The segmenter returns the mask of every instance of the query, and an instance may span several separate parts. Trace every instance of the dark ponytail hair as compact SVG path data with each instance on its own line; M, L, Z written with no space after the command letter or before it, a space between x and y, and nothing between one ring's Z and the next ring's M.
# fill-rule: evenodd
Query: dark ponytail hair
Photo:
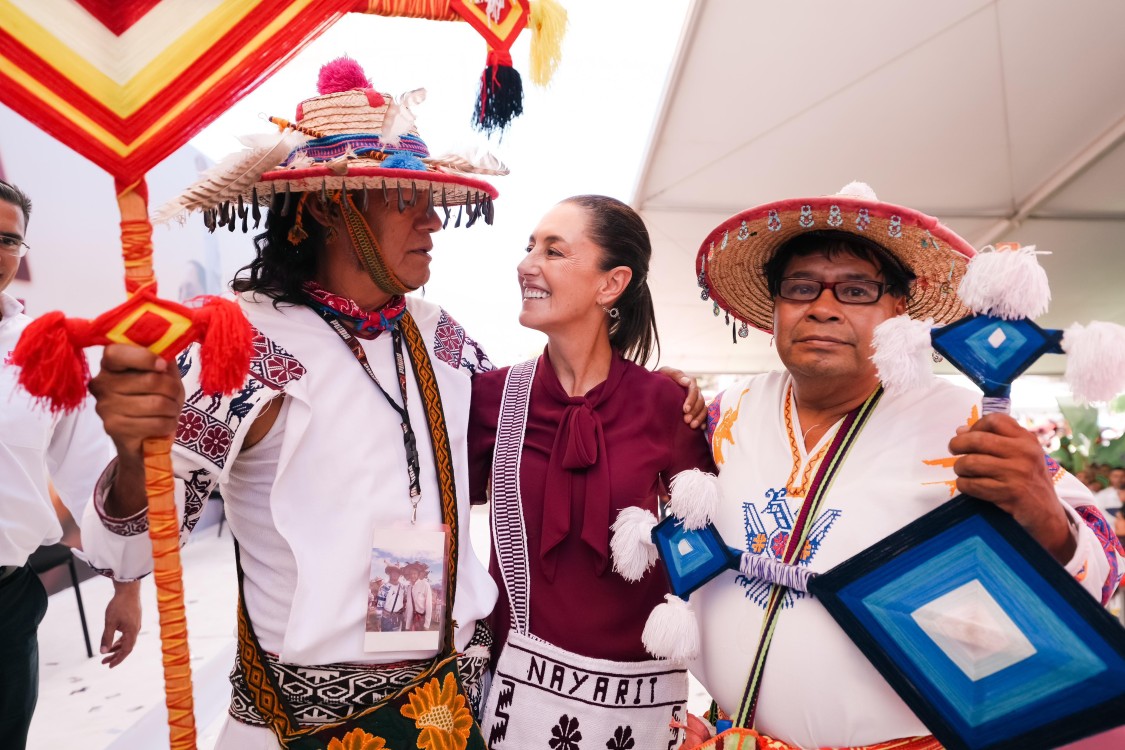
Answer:
M257 292L273 298L275 306L282 301L302 305L306 298L303 285L314 278L317 267L317 258L325 240L326 228L314 218L306 205L300 201L301 193L294 193L289 198L290 205L288 211L283 210L287 198L280 194L274 197L267 214L265 232L254 236L256 256L249 264L240 269L232 283L232 289L237 292ZM288 236L296 223L298 212L303 213L302 228L307 235L300 243L293 245Z
M631 268L632 276L629 284L613 304L620 313L618 318L610 321L609 333L611 346L626 358L643 366L655 351L659 360L659 339L656 327L654 307L647 279L652 250L648 231L641 217L628 205L611 197L596 195L581 195L568 198L562 202L577 205L585 209L588 219L588 236L602 251L601 270L606 271L621 266Z

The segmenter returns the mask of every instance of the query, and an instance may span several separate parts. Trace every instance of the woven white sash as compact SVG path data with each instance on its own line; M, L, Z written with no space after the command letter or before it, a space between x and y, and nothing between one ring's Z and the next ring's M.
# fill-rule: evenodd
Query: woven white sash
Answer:
M679 747L679 732L668 724L683 721L688 688L687 673L663 660L620 662L584 657L532 636L529 626L530 587L527 544L519 484L521 457L531 390L537 359L513 366L508 373L501 405L492 469L492 542L510 602L511 630L501 652L480 725L490 750L523 750L527 748L632 748L654 750Z

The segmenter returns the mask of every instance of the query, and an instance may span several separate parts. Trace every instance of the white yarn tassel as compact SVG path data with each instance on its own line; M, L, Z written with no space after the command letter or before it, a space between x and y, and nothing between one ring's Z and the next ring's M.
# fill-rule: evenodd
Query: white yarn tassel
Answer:
M1067 355L1067 362L1065 376L1075 398L1081 402L1109 402L1125 389L1125 327L1107 322L1094 321L1085 326L1076 323L1065 330L1062 346Z
M965 304L976 313L991 315L1009 320L1024 318L1034 319L1047 311L1051 296L1046 273L1037 261L1035 246L998 250L989 245L971 260L958 289L958 295Z
M639 581L655 563L658 555L657 547L651 540L652 529L657 523L656 515L646 509L634 506L623 509L611 527L612 534L610 544L614 571L630 582Z
M874 352L871 358L877 368L878 376L889 396L925 387L934 377L932 370L932 345L931 332L934 323L933 319L915 320L904 314L887 320L877 326L874 332L873 341Z
M671 481L669 508L674 515L681 520L684 528L688 530L702 529L708 525L717 509L721 495L717 478L714 474L703 472L696 468L678 473Z
M665 658L677 663L683 663L696 657L699 652L700 636L695 614L688 603L673 594L666 594L665 602L654 608L647 621L642 634L642 643L648 652L658 658Z
M854 198L874 202L878 200L876 194L868 184L860 181L853 181L841 188L837 194L838 196Z

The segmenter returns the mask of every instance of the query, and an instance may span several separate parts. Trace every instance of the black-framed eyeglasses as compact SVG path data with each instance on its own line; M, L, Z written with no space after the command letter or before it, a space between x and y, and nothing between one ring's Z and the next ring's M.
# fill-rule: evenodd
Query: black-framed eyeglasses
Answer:
M28 244L18 237L6 235L0 235L0 252L9 255L21 258L24 257L30 248Z
M784 278L779 281L778 296L787 300L802 302L810 302L819 298L825 288L831 289L836 299L841 303L861 305L875 303L880 299L887 287L885 283L872 280L846 280L830 282L807 278Z

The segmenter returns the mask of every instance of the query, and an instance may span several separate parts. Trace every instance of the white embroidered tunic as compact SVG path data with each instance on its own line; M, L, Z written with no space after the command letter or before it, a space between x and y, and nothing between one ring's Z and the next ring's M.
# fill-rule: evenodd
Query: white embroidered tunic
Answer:
M930 388L899 396L883 396L836 476L811 531L804 564L816 572L825 572L950 499L956 492L948 444L958 426L969 424L979 414L980 394L938 380ZM757 708L757 730L801 748L846 747L930 734L820 604L806 594L789 591L781 610L767 660ZM791 380L787 373L768 373L746 379L722 392L709 409L709 429L723 497L715 522L727 545L777 559L804 498L791 497L786 484L807 491L804 468L822 453L820 444L804 452L801 427L793 408L791 432L786 426L784 405ZM690 600L700 622L703 650L691 669L724 711L737 713L757 645L770 585L729 570L693 594ZM1098 539L1105 522L1087 489L1054 464L1051 468L1059 497L1076 530L1077 551L1066 568L1097 598L1116 584L1123 564L1107 540ZM793 434L800 456L795 477L789 434Z
M399 419L345 345L314 311L246 294L240 306L258 331L251 374L242 390L227 398L212 397L198 391L198 350L194 346L180 358L187 396L173 453L178 505L185 513L181 537L186 539L215 483L222 490L231 527L241 546L247 608L263 649L288 663L387 662L432 657L436 651L366 653L363 649L373 531L412 528L407 465ZM498 590L471 548L465 444L472 372L492 367L480 349L442 308L421 299L407 297L407 306L429 348L444 408L456 480L460 544L454 613L456 648L465 649L477 621L491 612ZM82 522L85 551L92 564L126 580L151 571L151 551L141 518L120 522L99 518L100 499ZM229 480L243 458L240 449L253 420L279 392L287 399L274 431L284 429L273 483ZM442 523L436 472L423 399L408 365L407 384L409 411L420 451L422 500L418 508L417 530L436 530ZM389 334L361 342L379 382L393 388L397 378ZM230 492L238 487L251 496Z

